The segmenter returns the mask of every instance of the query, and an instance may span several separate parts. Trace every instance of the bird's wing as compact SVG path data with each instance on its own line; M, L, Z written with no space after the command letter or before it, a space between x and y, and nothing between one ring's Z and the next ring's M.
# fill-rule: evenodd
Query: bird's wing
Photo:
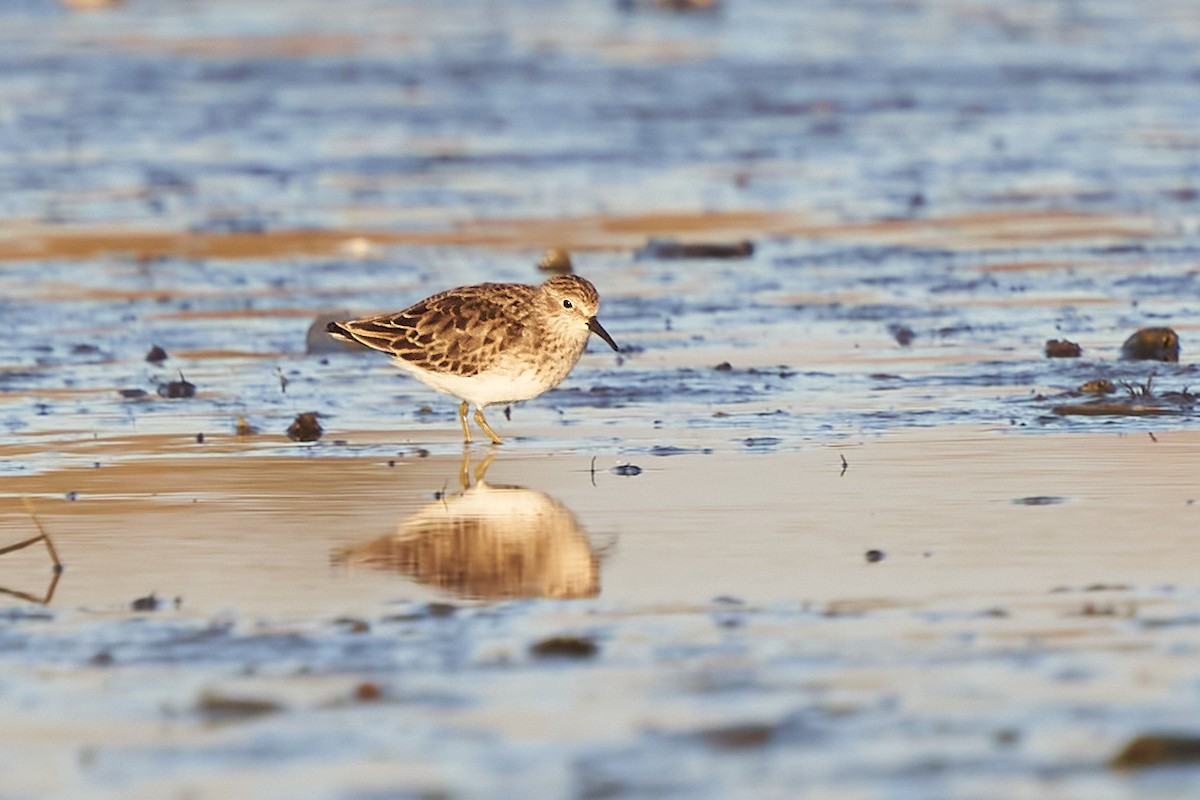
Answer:
M356 342L432 372L449 372L469 377L488 368L505 347L524 335L528 304L522 296L523 285L511 285L511 290L498 295L496 288L510 289L510 285L484 285L458 288L432 296L400 312L340 323L331 323L326 330L337 338Z

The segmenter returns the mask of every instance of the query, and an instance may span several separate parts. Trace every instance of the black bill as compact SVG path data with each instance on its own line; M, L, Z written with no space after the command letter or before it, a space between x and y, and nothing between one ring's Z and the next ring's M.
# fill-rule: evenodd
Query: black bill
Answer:
M588 321L587 325L590 330L601 338L615 351L620 352L619 348L615 342L595 317L591 317Z

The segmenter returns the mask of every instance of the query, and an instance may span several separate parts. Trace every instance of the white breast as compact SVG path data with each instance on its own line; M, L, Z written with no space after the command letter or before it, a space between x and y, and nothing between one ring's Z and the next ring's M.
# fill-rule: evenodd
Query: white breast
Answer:
M393 359L396 365L433 388L479 407L500 403L507 403L530 399L545 392L561 381L562 377L536 373L533 369L509 370L492 370L467 377L448 373L435 373L417 369L409 362L399 359Z

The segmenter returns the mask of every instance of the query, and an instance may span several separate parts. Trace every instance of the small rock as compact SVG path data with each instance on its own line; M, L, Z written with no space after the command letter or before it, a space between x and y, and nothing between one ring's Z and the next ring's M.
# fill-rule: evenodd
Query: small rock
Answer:
M425 611L428 616L438 618L451 616L457 612L457 606L449 603L439 602L431 602L427 604Z
M344 617L334 620L335 624L343 627L346 632L354 634L365 633L370 631L370 625L364 620L357 618Z
M384 693L378 684L371 682L362 682L355 687L354 696L355 700L362 702L374 702L380 700Z
M552 248L545 251L542 256L537 265L538 269L559 274L568 274L573 272L573 263L569 252L564 249Z
M634 254L635 259L722 259L747 258L753 255L754 249L753 243L745 240L733 243L683 243L673 239L659 238L651 238L646 245Z
M730 362L726 362L722 362L714 367L714 370L720 372L731 372L733 368Z
M1154 734L1142 734L1131 740L1110 762L1110 766L1117 769L1139 769L1163 765L1200 764L1200 735Z
M170 399L189 398L194 396L196 392L196 386L186 380L181 372L179 381L172 381L158 385L157 392L159 396Z
M876 549L872 549L865 552L865 558L868 563L877 563L885 559L886 555L884 551Z
M1045 353L1047 358L1079 358L1082 354L1082 348L1078 344L1065 339L1063 340L1052 339L1047 341L1045 345Z
M910 346L916 335L914 331L908 326L900 324L893 324L888 327L889 331L895 339L897 343L904 347Z
M157 345L153 345L146 355L144 360L151 363L158 364L164 361L168 358L168 355L164 349Z
M150 396L147 392L141 389L120 389L119 394L126 399L144 399Z
M749 723L733 725L711 729L700 732L699 736L701 740L709 746L724 749L745 749L762 747L768 744L776 733L775 727L770 725Z
M201 696L196 708L197 712L211 721L230 721L261 716L281 711L283 706L273 701L250 698L235 698L207 691Z
M1180 344L1179 337L1173 329L1164 327L1139 329L1122 344L1121 355L1122 360L1151 360L1167 362L1179 362Z
M633 12L645 10L653 10L685 13L690 12L713 12L720 9L720 0L616 0L616 8L623 12Z
M307 442L319 440L323 434L323 430L318 421L318 414L314 412L305 412L297 415L287 430L287 437L293 441Z
M612 467L610 471L614 474L620 476L635 476L641 474L643 470L639 466L631 464L624 464Z
M1097 379L1082 384L1078 389L1079 393L1098 394L1110 394L1114 392L1116 388L1112 381L1104 379Z
M1066 498L1061 496L1027 496L1012 500L1012 504L1032 506L1039 506L1060 504L1066 502Z
M529 651L531 655L537 658L565 658L580 659L594 657L598 651L598 647L592 639L586 637L568 636L555 636L540 641L532 645Z
M132 611L155 611L158 609L160 602L154 593L149 594L149 595L135 599L131 604Z

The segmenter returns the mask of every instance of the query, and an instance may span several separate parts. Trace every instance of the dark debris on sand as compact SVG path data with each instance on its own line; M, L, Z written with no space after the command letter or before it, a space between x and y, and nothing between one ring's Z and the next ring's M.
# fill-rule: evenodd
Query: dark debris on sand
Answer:
M323 434L323 429L318 420L319 415L315 412L304 412L298 414L287 430L287 437L293 441L304 442L318 441Z
M595 641L588 637L563 635L547 638L533 644L529 649L530 654L536 658L543 659L581 659L594 657L599 649Z
M161 397L169 399L177 399L193 397L196 393L196 385L186 380L181 371L178 381L172 381L159 384L157 388L157 394Z

